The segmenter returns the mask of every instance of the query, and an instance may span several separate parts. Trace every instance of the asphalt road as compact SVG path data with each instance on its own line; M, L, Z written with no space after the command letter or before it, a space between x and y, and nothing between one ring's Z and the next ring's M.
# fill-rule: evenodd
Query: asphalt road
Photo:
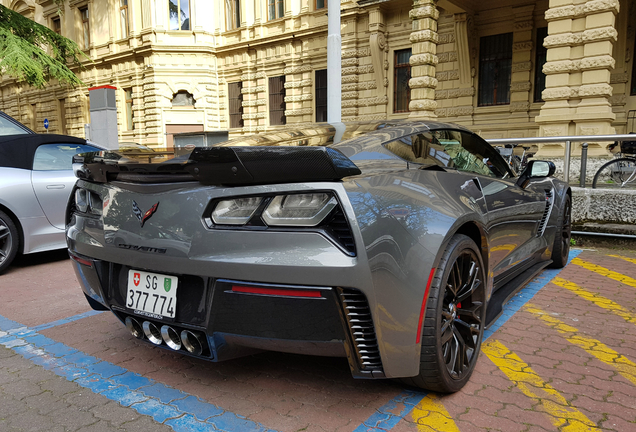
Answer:
M395 380L368 381L351 378L346 360L275 353L265 353L221 363L210 363L162 350L136 340L110 312L96 313L87 306L64 251L21 257L0 279L0 431L202 431L206 430L349 431L636 431L636 251L578 250L571 252L571 262L563 271L546 270L508 303L502 316L488 331L474 375L464 390L452 395L439 395L406 388Z

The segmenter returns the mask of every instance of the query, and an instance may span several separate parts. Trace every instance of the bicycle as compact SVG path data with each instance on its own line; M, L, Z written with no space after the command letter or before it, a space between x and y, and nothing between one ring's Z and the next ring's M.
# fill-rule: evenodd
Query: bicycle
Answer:
M602 165L595 174L592 185L592 188L602 187L611 188L617 187L624 188L629 184L636 180L636 141L622 141L620 145L620 151L617 155L618 157ZM610 151L615 149L619 144L617 141L609 147Z
M522 146L523 152L520 156L514 154L514 149L516 146L512 144L507 144L503 147L498 146L496 148L500 154L513 170L515 173L519 173L523 171L528 163L528 159L532 157L535 154L526 152L530 149L530 147Z

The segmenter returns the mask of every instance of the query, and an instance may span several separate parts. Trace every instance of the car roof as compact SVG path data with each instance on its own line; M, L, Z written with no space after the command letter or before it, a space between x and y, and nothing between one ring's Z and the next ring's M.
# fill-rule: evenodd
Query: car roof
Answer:
M45 144L54 144L58 143L65 144L87 144L85 139L65 135L47 134L26 134L24 135L10 135L0 136L0 167L6 167L26 169L32 169L34 155L38 147Z
M325 123L290 125L279 128L275 128L258 134L239 137L214 146L336 146L349 140L362 136L375 138L376 143L378 138L383 143L408 134L440 129L457 129L471 132L464 127L454 124L431 121L417 120L383 120L381 121L370 121L348 122L342 123L344 130L338 143L334 143L337 133L337 128L333 124Z

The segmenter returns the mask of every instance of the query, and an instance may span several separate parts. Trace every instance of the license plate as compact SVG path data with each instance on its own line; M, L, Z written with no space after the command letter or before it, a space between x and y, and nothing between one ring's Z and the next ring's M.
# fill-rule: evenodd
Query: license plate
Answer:
M136 313L157 318L163 317L174 318L176 307L176 295L178 280L177 276L171 276L129 269L126 302L126 306L131 309Z

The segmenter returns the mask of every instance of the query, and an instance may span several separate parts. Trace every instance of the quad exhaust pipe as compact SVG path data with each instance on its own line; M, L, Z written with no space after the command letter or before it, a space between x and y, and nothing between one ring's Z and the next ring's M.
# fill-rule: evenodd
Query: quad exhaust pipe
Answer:
M127 316L125 319L125 324L127 328L136 339L143 339L145 337L152 343L156 345L160 345L165 342L167 346L176 351L180 350L183 347L190 353L198 356L203 354L205 343L205 335L199 332L188 330L183 330L179 333L176 329L167 325L158 326L150 321L145 321L141 324L135 317Z
M201 333L195 332L188 330L183 330L181 333L181 340L183 343L183 345L189 353L196 355L201 355L203 351L204 341L203 337Z

